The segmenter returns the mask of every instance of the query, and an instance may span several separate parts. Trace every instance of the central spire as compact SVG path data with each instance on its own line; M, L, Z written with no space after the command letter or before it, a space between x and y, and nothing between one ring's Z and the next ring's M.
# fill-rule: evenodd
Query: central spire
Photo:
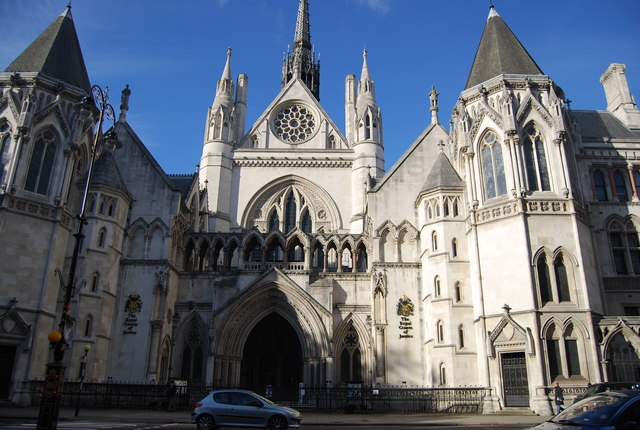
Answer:
M319 88L320 84L319 79L319 61L316 61L312 48L310 37L309 8L307 0L299 0L299 5L294 38L293 47L286 54L284 61L282 75L282 88L295 77L298 77L310 90L317 100L319 100Z

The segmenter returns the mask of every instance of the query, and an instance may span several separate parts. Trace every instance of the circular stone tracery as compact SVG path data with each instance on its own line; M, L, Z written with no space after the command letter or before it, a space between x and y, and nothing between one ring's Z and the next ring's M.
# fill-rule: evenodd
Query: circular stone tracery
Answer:
M293 104L283 108L274 116L274 130L276 134L281 140L292 143L300 143L306 141L312 137L316 128L316 121L310 109L300 104Z

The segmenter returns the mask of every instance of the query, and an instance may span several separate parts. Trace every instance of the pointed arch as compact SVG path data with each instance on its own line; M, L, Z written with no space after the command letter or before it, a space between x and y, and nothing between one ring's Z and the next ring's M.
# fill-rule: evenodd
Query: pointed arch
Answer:
M488 128L482 135L479 141L478 147L480 158L485 200L503 195L507 193L505 166L502 148L502 144L497 133Z
M176 338L180 340L177 350L177 360L175 368L179 369L179 377L182 379L199 381L203 382L207 380L205 357L209 355L209 338L207 326L197 311L192 311L185 319L178 331Z
M352 314L349 314L336 330L334 337L334 355L336 364L334 372L336 376L336 380L342 383L355 382L361 382L370 383L370 372L372 361L367 351L366 345L372 345L372 339L370 339L369 332L361 321Z

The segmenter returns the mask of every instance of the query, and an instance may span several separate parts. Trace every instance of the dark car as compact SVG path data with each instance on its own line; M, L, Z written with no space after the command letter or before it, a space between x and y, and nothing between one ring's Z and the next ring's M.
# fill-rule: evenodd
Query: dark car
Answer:
M239 427L266 428L272 430L283 430L289 428L299 428L301 420L301 414L293 409L277 405L271 401L253 392L242 390L218 390L210 393L196 404L192 413L192 422L197 425L198 430L211 430L220 427Z
M640 428L640 391L613 391L598 394L575 403L549 420L530 429L543 430L571 430L584 429L595 430L599 429L606 430L636 430Z
M585 392L575 397L574 404L581 400L592 396L599 393L611 391L616 391L636 389L640 388L640 382L604 382L600 383L597 383L589 386Z

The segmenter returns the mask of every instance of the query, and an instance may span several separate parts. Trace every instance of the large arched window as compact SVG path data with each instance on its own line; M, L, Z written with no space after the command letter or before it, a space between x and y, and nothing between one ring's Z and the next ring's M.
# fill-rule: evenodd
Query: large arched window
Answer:
M525 161L525 165L529 189L533 191L546 191L550 190L550 182L544 144L541 138L541 134L534 125L529 125L525 130L524 143Z
M312 222L311 217L309 213L309 209L305 210L301 218L301 228L303 232L307 233L311 233L312 231Z
M540 303L541 307L550 302L556 303L565 302L572 302L572 297L571 292L575 279L574 279L571 259L562 252L558 252L552 257L545 252L543 252L537 257L535 265L538 290L539 290Z
M485 197L488 199L503 195L507 193L503 158L502 153L501 145L495 133L489 131L483 136L481 146L481 156L484 185Z
M352 326L349 331L344 335L342 343L342 350L340 354L340 377L342 382L362 382L362 360L358 335Z
M581 366L582 355L581 346L584 342L580 342L581 338L580 334L573 323L569 323L564 330L554 324L550 326L545 335L549 376L549 380L553 381L560 377L567 379L572 378L578 378L582 376Z
M48 193L51 178L54 166L54 162L58 144L58 139L56 133L51 129L46 129L39 134L35 140L25 183L25 190L44 195Z
M0 126L0 187L5 181L5 171L9 163L10 157L11 136L9 124L5 123Z
M274 230L278 230L279 228L279 217L277 211L274 209L270 217L269 218L268 227L268 231Z
M285 212L284 232L287 233L294 229L296 226L296 201L293 193L290 193L286 203Z

